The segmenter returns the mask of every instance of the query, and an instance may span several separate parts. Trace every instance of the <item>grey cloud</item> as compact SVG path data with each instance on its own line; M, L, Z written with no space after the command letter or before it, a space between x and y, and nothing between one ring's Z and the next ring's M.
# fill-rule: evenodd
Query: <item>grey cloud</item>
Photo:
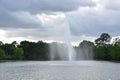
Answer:
M120 0L113 0L115 1L111 0L107 0L104 6L108 9L115 10L120 10Z
M37 18L35 18L36 13L37 14L43 13L47 13L51 14L53 11L53 13L58 12L63 12L75 10L79 8L79 6L93 6L95 5L93 1L92 3L92 0L0 0L0 27L3 28L28 28L41 27L42 29L42 25L40 21L37 21ZM35 14L32 14L33 13Z
M38 20L33 16L35 15L33 15L28 12L11 12L7 10L3 7L0 6L0 27L3 28L29 28L40 27L41 26L40 22L35 21Z
M104 10L101 12L98 11L97 13L95 10L90 9L90 11L86 12L83 16L80 11L78 14L71 14L67 15L67 17L69 21L71 29L72 34L76 35L80 35L95 36L99 36L101 33L106 32L113 35L114 36L119 36L120 34L119 29L120 31L120 23L119 25L120 17L120 12L108 10Z
M91 0L2 0L0 1L0 5L1 5L10 11L27 11L33 13L44 12L48 12L52 11L50 12L59 11L63 11L63 12L75 10L76 9L80 7L78 6L93 6L96 4Z
M56 36L57 34L53 34L54 32L49 31L51 30L42 30L38 28L36 29L14 29L14 31L8 30L6 30L8 35L7 36L8 38L15 37L22 37L28 39L26 38L33 37L31 38L40 40L42 39L47 40L58 40L56 39L60 38L60 36ZM60 34L58 34L58 35L59 35Z

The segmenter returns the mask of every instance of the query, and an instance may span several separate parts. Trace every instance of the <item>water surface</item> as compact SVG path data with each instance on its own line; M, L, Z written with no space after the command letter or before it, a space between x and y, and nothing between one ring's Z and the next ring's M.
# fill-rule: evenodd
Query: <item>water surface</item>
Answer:
M20 61L18 62L8 62L0 63L0 80L120 80L120 63L116 63L103 61L75 61L71 62L63 61L51 61L47 62L33 61L23 61L25 62Z

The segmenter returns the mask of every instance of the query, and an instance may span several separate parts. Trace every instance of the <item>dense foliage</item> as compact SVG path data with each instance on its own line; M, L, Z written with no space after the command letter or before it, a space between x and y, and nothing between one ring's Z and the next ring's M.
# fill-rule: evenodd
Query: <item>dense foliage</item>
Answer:
M95 40L94 55L94 59L105 60L120 60L120 39L118 38L114 39L114 40L110 45L111 37L109 34L106 33L102 33L104 34L101 34L100 38L99 38Z
M15 41L11 43L7 44L9 43L3 43L1 40L0 45L0 60L50 60L50 52L49 47L50 49L51 44L40 41L36 42L25 41L21 41L19 45L16 41ZM91 58L94 58L96 60L120 60L120 39L118 38L114 39L114 42L113 40L111 44L111 36L107 33L102 33L99 38L96 39L94 43L89 41L84 40L83 43L82 41L78 47L75 47L76 53L77 51L77 56L82 55L79 53L85 54L83 55L87 55ZM90 55L92 54L93 56ZM62 48L64 48L63 46Z
M4 44L5 43L0 42L0 59L3 60L7 60L5 59L10 60L48 60L49 58L49 53L48 55L49 49L48 48L48 44L41 41L35 42L37 43L33 42L25 41L20 42L20 44L18 44L15 40L13 43L9 44L8 43Z

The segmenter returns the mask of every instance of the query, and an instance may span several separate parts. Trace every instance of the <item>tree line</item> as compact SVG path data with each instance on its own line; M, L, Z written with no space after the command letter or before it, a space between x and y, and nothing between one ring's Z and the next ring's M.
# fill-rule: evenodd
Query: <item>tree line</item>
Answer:
M3 60L49 60L49 50L48 47L50 45L46 43L41 41L35 42L25 41L21 41L19 45L16 41L12 42L11 44L5 43L5 44L1 42L0 43L0 59Z
M94 59L107 60L120 60L120 39L118 38L116 38L111 42L112 37L108 34L106 33L105 33L101 34L101 36L97 39L95 40L94 55Z
M3 43L1 40L0 42L0 60L50 60L50 45L53 43L46 43L42 41L35 42L25 41L21 41L19 44L15 41L14 41L11 43ZM84 40L80 43L78 47L74 47L75 50L77 54L77 57L82 55L79 53L83 53L81 54L86 56L83 56L87 59L104 60L120 60L120 39L118 38L116 38L111 42L112 37L107 33L102 33L99 38L98 38L93 42L88 41Z

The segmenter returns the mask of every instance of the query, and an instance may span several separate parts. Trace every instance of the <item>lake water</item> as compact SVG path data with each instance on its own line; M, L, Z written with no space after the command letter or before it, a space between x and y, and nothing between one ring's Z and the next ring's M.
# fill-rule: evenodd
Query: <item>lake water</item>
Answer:
M48 62L32 61L26 61L22 62L18 61L20 62L8 62L0 63L0 80L120 80L120 63L109 62L103 61L75 61L71 62L63 61L52 61Z

